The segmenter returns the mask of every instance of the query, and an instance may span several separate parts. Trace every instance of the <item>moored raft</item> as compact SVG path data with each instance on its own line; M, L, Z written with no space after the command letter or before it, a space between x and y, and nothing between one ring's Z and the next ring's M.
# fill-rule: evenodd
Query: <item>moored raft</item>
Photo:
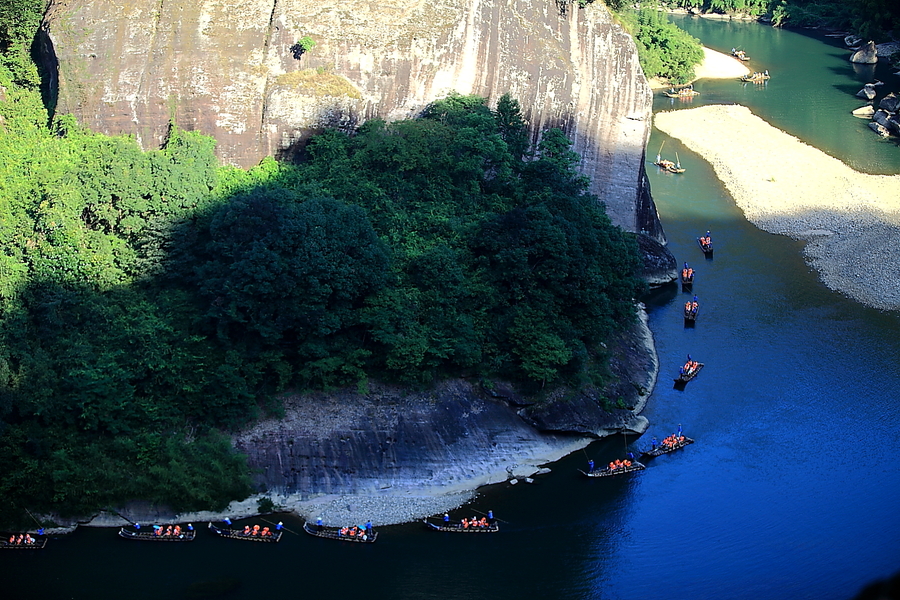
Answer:
M43 549L46 545L49 539L45 536L39 535L33 537L29 534L21 533L0 533L0 549L11 550L36 550ZM25 541L30 538L31 542Z
M127 539L143 541L164 542L188 542L194 540L196 532L190 523L185 529L181 529L176 533L173 531L169 533L161 527L156 527L142 530L132 527L121 527L118 533L120 537Z
M215 526L211 521L207 526L212 532L221 537L238 540L267 543L277 543L283 535L283 531L279 530L263 535L260 533L255 534L251 533L246 533L241 530L236 530L228 528L222 528Z
M432 522L425 518L423 521L427 528L433 531L451 532L458 533L495 533L499 531L499 525L496 521L486 526L474 526L464 527L462 523L452 523L442 522L438 524Z
M311 525L306 521L303 526L304 531L315 537L330 539L347 542L362 543L373 543L377 540L378 532L373 531L362 528L358 528L358 535L341 534L342 528L326 527L318 525Z

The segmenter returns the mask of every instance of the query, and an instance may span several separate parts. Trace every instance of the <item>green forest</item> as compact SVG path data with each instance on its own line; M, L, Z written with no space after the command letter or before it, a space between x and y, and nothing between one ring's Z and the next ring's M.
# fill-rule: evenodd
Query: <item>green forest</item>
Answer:
M636 240L611 224L599 199L587 193L588 182L576 172L579 159L561 130L549 130L532 146L518 103L507 95L491 108L483 98L454 96L433 103L419 119L398 122L370 121L353 133L326 131L312 139L300 164L287 164L268 159L249 171L218 165L213 139L172 126L163 148L142 151L133 138L99 135L80 127L70 115L51 115L41 97L41 79L28 50L40 13L2 14L2 61L0 71L0 369L0 522L13 523L28 511L84 514L139 498L181 509L219 508L252 492L246 460L231 449L228 434L264 415L279 415L279 394L353 386L363 391L371 380L423 387L445 377L503 378L537 394L552 387L602 385L608 358L601 342L634 319L634 299L643 293Z

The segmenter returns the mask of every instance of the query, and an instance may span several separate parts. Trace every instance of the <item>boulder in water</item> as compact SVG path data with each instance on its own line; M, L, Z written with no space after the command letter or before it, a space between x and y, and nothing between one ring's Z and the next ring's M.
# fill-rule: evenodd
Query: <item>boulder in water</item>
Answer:
M873 100L876 94L876 93L873 87L869 85L864 86L856 95L857 97L862 98L868 100Z
M891 92L881 100L878 106L879 108L892 113L897 112L900 107L900 97L895 92Z
M888 129L882 125L873 121L868 124L871 129L880 135L884 137L889 137L890 133Z
M888 120L890 116L885 110L879 110L874 113L872 119L874 122L879 124L886 128L889 128L889 124Z
M852 115L862 118L871 118L875 111L874 107L870 104L866 105L852 111Z
M878 59L876 47L873 41L869 41L858 50L851 55L850 61L854 63L865 64L876 64Z

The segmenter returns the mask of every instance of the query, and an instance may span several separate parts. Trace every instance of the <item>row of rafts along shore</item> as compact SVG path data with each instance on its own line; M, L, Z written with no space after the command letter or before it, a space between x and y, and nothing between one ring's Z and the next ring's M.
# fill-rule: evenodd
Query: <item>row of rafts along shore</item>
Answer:
M275 523L262 519L267 525L256 524L235 528L229 518L218 525L210 521L206 528L215 536L226 539L258 543L279 543L286 532L300 535L285 527L282 522ZM128 540L163 543L177 543L192 542L198 533L192 523L161 525L143 527L137 522L129 526L120 528L117 535ZM423 519L423 525L430 531L473 534L500 532L500 520L490 511L480 517L453 519L446 512L441 520ZM352 543L375 543L380 533L375 531L371 522L365 524L340 527L327 527L319 520L314 524L305 521L302 527L304 532L314 537ZM633 453L627 452L628 458L618 459L603 467L596 467L593 460L588 460L588 471L578 469L585 477L598 478L624 475L645 469L646 465L636 459ZM33 537L30 533L12 533L0 534L0 550L40 550L46 548L49 538L41 527ZM678 450L695 442L684 435L680 424L677 431L659 442L652 437L650 449L642 452L641 459L646 460ZM689 356L675 381L675 387L681 389L698 375L704 364L694 361ZM699 304L695 295L693 299L685 304L684 318L686 326L694 324L699 311ZM685 263L681 275L682 291L693 291L695 271ZM707 261L713 258L713 247L710 232L697 238L697 242Z

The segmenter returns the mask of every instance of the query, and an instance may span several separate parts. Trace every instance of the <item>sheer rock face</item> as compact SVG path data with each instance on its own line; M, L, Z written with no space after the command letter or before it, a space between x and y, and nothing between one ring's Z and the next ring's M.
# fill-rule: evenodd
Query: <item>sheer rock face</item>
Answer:
M452 91L488 97L491 105L507 91L520 101L535 140L546 127L561 126L583 158L582 167L615 223L630 231L645 231L664 242L654 210L640 210L644 149L650 128L651 92L640 69L633 41L612 19L601 2L560 15L556 3L549 0L438 0L434 2L337 0L320 3L281 0L200 0L196 2L81 0L53 0L42 29L43 59L52 70L58 62L58 113L74 113L80 121L98 132L134 134L145 149L160 145L171 117L183 128L201 131L218 139L218 151L223 161L248 168L267 155L291 155L309 135L327 125L351 127L372 116L393 120L417 115L429 102ZM297 60L290 47L307 35L317 44Z
M602 394L594 392L568 394L563 390L540 404L531 405L507 386L495 385L490 389L466 380L447 381L427 392L373 385L366 394L348 390L287 398L284 417L260 422L236 438L235 446L246 455L260 491L284 495L303 501L330 494L386 496L398 492L425 495L440 495L536 473L541 465L576 451L595 439L618 432L643 433L649 423L639 415L655 383L659 365L644 312L633 327L616 338L610 346L612 381ZM630 409L606 409L619 401Z

